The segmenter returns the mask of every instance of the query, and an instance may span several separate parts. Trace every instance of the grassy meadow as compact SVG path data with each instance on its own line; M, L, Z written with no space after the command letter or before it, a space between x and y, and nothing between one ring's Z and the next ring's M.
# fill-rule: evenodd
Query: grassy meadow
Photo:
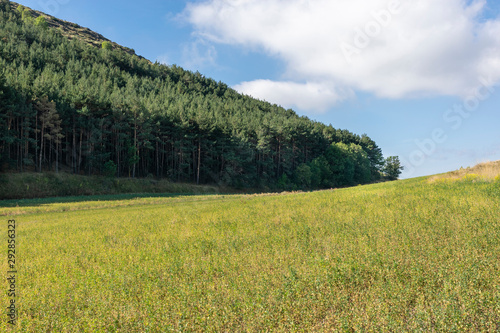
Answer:
M17 330L24 332L221 332L300 331L304 332L457 331L499 332L500 328L500 181L465 176L451 181L432 181L422 178L343 189L314 192L258 195L219 195L137 198L97 201L25 203L17 207L11 204L0 206L0 216L4 220L1 246L7 247L7 219L17 220L18 317ZM0 322L0 331L7 331L7 318L4 314ZM5 308L8 303L6 292L1 292L0 303ZM8 272L5 250L0 270Z

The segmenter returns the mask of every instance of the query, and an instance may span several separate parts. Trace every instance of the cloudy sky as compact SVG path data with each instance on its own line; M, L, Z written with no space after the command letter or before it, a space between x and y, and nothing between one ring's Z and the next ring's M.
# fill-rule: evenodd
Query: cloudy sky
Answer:
M299 114L359 134L366 133L378 143L386 156L398 155L406 166L403 178L444 172L484 161L500 159L500 85L500 1L482 0L203 0L192 1L172 0L129 1L65 0L19 0L24 5L90 28L152 60L168 64L175 64L228 84L240 92L293 109Z

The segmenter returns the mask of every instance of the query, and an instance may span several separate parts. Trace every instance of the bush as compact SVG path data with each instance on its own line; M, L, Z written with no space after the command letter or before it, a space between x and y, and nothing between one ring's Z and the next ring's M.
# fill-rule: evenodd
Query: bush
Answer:
M472 174L468 174L463 177L464 182L465 181L472 182L476 182L481 179L479 179L479 175L478 174L470 173Z
M291 190L293 189L293 185L292 183L286 174L284 174L279 178L277 186L279 190Z
M8 179L5 174L1 173L0 174L0 185L3 185L8 183Z
M30 24L33 23L33 18L29 9L22 6L18 6L17 11L22 14L21 15L22 21L23 21Z
M110 160L104 164L103 174L108 177L114 177L116 173L117 167L117 165L111 160Z
M103 43L102 41L102 49L109 50L113 49L112 48L112 44L108 41L104 41Z
M307 165L303 163L298 166L295 171L295 183L302 188L310 188L311 186L312 179L313 175L310 167Z
M38 17L37 17L35 21L35 25L40 27L44 29L46 29L48 28L48 24L45 18L46 17L40 16Z

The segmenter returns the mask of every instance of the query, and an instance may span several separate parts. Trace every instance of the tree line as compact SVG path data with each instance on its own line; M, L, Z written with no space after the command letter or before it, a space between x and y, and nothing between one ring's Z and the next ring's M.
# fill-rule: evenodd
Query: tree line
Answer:
M289 189L312 189L368 183L380 179L384 166L382 151L367 135L358 135L299 116L294 111L240 94L222 83L176 66L162 65L105 45L100 49L76 38L70 39L62 36L57 29L49 28L43 19L32 20L29 9L11 9L9 2L1 0L0 6L0 168L22 171L63 171L81 174L98 174L122 177L153 177L185 182L223 184L236 187L263 187Z

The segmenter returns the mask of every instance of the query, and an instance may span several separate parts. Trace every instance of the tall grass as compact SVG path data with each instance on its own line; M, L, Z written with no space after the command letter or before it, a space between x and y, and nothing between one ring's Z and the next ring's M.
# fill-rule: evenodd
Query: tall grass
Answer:
M492 162L487 162L481 163L473 167L462 168L458 170L439 175L433 176L429 178L429 182L440 181L454 181L468 178L469 180L474 179L493 181L500 179L500 161L496 161Z
M131 201L47 204L17 212L19 248L19 330L27 332L164 332L315 331L319 332L384 331L500 331L500 182L474 182L470 181L429 183L427 177L339 190L275 195L198 196L170 198L142 198ZM0 208L0 214L12 214L12 208ZM6 260L1 260L1 270L7 272ZM2 293L0 304L7 304L6 295ZM0 329L7 327L3 319Z
M157 180L153 178L138 179L126 178L112 178L101 176L87 176L75 175L67 173L16 173L0 174L0 200L41 198L67 196L85 196L106 195L130 193L181 193L202 194L217 193L225 190L216 186L201 186L190 184L178 183L174 183L167 180Z

